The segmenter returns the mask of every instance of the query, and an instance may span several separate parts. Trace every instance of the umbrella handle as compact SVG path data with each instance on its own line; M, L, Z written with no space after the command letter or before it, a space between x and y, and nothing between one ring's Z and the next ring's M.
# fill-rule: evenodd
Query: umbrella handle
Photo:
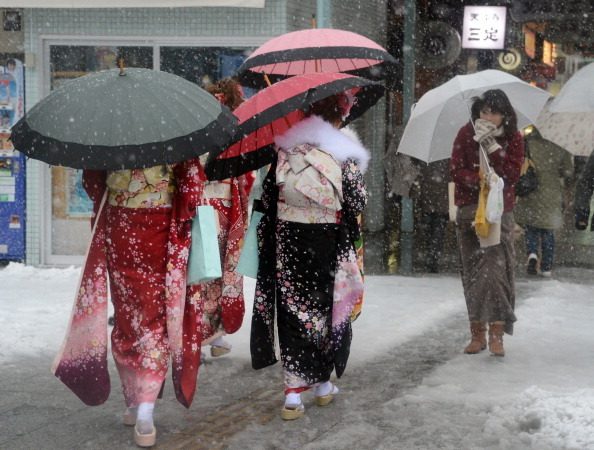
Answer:
M262 74L267 85L267 87L270 87L272 84L268 76L265 72L262 72Z
M486 168L486 176L490 176L493 171L492 167L489 164L488 156L484 148L483 147L482 143L479 143L479 151L481 152Z

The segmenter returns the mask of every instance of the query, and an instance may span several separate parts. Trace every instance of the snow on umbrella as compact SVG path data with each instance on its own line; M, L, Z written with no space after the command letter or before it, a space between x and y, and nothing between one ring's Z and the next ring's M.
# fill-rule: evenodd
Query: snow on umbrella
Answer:
M347 73L375 80L384 79L386 72L385 68L386 64L396 64L396 59L377 43L361 35L348 31L336 29L314 28L287 33L272 39L268 41L254 51L244 62L238 70L239 79L244 84L262 87L266 86L266 82L262 74L267 74L272 82L292 76L318 72L327 73Z
M124 71L117 69L95 73L70 81L43 99L12 128L12 140L16 148L28 156L50 164L82 169L115 170L147 167L191 159L218 147L225 147L235 132L236 120L230 111L204 90L184 79L173 74L145 69L131 68Z
M457 75L447 82L425 93L415 105L410 118L406 125L398 147L398 152L409 155L426 162L432 162L450 157L454 139L460 128L470 120L470 106L473 98L491 89L501 89L508 96L517 115L519 129L535 123L540 112L550 96L547 92L531 85L508 73L496 70L486 70L467 75Z
M576 72L565 84L538 119L537 126L543 137L557 144L577 156L589 156L594 147L594 128L592 124L594 120L594 63L590 63Z
M238 130L234 144L220 152L210 152L205 171L209 179L216 180L239 176L247 172L264 166L274 159L275 151L273 147L275 136L282 134L291 126L304 118L305 114L313 103L336 94L345 93L353 97L353 105L344 121L344 125L357 118L378 101L384 95L384 87L379 83L351 75L336 73L317 73L288 78L260 91L240 105L234 112L239 120Z

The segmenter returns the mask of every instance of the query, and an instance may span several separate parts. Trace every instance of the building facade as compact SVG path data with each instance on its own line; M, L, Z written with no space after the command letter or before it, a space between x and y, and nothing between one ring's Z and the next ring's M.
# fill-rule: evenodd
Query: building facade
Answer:
M30 109L40 100L65 81L92 72L116 67L118 57L123 57L127 66L167 71L181 76L200 85L232 74L252 50L272 37L291 31L311 27L317 1L266 0L253 7L123 8L95 9L25 8L20 10L23 30L22 51L25 55L26 109ZM90 239L90 202L82 188L80 171L62 167L52 167L30 158L27 162L27 193L26 262L33 265L64 265L81 263ZM330 3L329 25L361 33L381 44L385 41L386 4L385 0L374 0L363 3L353 0ZM380 230L383 226L383 175L380 156L384 153L385 127L371 124L384 124L385 107L380 103L356 124L366 144L378 157L371 159L379 162L370 170L369 183L374 199L370 207L368 227Z

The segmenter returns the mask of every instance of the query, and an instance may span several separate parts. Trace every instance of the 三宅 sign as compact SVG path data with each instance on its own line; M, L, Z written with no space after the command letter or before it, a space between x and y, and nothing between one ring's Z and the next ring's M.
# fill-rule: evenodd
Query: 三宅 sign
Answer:
M472 49L504 49L505 43L506 7L494 6L464 6L464 14L462 40L462 47Z

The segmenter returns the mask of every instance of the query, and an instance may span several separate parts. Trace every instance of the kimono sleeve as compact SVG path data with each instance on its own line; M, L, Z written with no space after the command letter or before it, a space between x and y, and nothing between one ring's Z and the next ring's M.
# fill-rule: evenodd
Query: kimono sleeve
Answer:
M342 175L342 186L344 201L344 208L350 212L353 216L357 216L363 212L367 204L368 195L363 176L356 163L352 160L348 160L343 164Z
M177 219L180 223L186 221L190 220L196 215L196 208L200 203L203 196L204 185L206 178L203 168L198 159L185 161L174 166L174 174L177 190L176 194L177 212L178 215Z
M100 170L92 170L87 169L83 170L82 179L83 187L93 203L93 216L90 223L93 225L98 213L102 198L106 189L107 172Z

